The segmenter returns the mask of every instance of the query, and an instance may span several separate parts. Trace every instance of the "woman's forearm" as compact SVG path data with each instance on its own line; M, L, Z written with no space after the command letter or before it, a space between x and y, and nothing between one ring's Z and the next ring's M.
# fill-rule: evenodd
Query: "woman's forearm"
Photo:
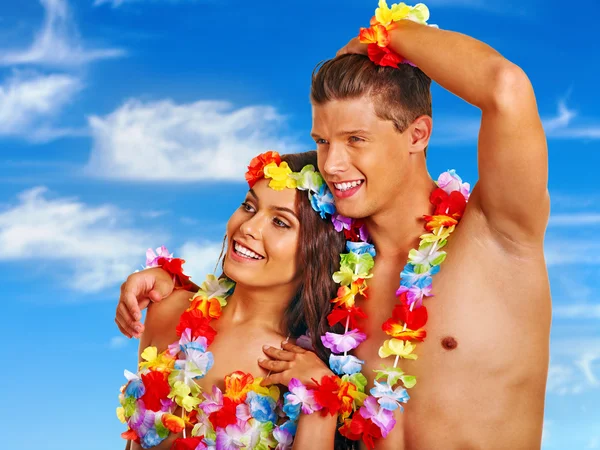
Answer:
M309 415L301 414L299 421L296 435L293 446L293 450L303 450L307 449L316 450L333 450L334 446L335 434L337 426L337 416L328 415L324 417L317 412Z

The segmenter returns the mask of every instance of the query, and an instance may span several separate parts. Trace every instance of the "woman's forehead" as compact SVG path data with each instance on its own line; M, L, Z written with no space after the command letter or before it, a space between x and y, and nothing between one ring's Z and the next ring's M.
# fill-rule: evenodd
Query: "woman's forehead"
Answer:
M253 187L249 192L251 196L253 191L260 203L264 207L287 208L296 211L295 202L297 190L286 188L282 190L274 190L268 186L270 180L264 179L255 183Z

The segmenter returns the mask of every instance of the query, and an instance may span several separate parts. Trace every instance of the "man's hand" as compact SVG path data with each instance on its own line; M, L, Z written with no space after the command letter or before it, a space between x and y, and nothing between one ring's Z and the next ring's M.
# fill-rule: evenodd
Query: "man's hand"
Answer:
M171 276L165 271L159 267L144 270L130 275L121 287L121 293L117 307L115 321L121 333L130 338L133 337L139 338L144 329L141 319L141 310L147 307L150 302L158 302L171 294L174 288L174 282Z
M348 43L337 52L336 56L347 54L360 54L367 55L368 53L367 51L368 45L360 42L358 37L354 37L356 38L351 39Z

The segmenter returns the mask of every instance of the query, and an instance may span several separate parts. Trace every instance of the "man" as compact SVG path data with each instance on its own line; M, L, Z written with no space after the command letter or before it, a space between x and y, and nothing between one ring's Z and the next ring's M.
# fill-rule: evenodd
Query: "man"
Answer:
M320 170L335 197L338 213L354 218L364 218L377 252L374 276L369 281L369 299L360 305L369 317L366 329L368 340L357 348L356 356L366 361L363 371L373 386L372 370L382 366L377 350L387 337L380 327L399 300L394 295L409 251L416 246L423 231L422 216L433 211L428 199L434 187L426 167L425 155L432 129L428 77L482 111L479 139L479 181L474 188L462 221L449 239L447 259L433 281L434 296L428 300L427 340L417 345L418 360L400 360L399 367L419 380L403 413L396 412L397 425L387 438L377 442L377 449L531 449L540 447L547 371L551 304L543 251L543 240L549 212L547 185L547 148L533 90L524 72L486 45L466 36L402 20L389 33L391 49L416 65L419 69L403 64L397 69L377 67L365 57L346 54L366 54L366 46L354 38L315 74L312 87L313 125L312 134L317 144ZM166 296L173 286L153 272L133 274L123 286L117 321L122 332L132 336L140 316L137 307Z

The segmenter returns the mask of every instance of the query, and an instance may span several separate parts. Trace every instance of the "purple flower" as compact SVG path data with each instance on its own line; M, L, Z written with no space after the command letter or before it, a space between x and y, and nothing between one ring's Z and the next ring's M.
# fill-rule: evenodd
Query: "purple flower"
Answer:
M357 329L354 329L341 334L327 332L325 335L320 337L324 346L332 350L333 353L344 353L357 347L366 340L366 334L361 332Z
M337 232L341 232L343 229L350 230L352 225L353 219L343 216L338 213L337 213L332 216L332 221L334 228Z
M459 191L465 198L467 201L469 197L470 185L469 183L463 183L461 177L457 175L455 170L451 169L441 174L438 179L437 183L439 188L443 189L447 194L449 194L454 191Z
M213 385L212 390L212 394L206 393L204 395L205 399L199 406L204 412L204 413L208 415L212 413L220 410L223 406L223 395L221 390L217 386Z
M224 429L219 427L216 431L216 448L220 450L237 450L244 447L243 438L246 434L244 429L239 421L235 424L229 425Z
M428 297L433 296L432 291L432 285L431 284L421 287L414 285L409 288L409 287L401 285L396 292L396 296L398 296L405 292L407 293L407 302L409 306L416 303L415 307L418 308L422 306L423 301L423 297Z
M385 438L395 425L396 422L392 411L381 408L374 397L368 396L359 411L362 417L366 419L370 419L373 423L379 427L383 438Z

